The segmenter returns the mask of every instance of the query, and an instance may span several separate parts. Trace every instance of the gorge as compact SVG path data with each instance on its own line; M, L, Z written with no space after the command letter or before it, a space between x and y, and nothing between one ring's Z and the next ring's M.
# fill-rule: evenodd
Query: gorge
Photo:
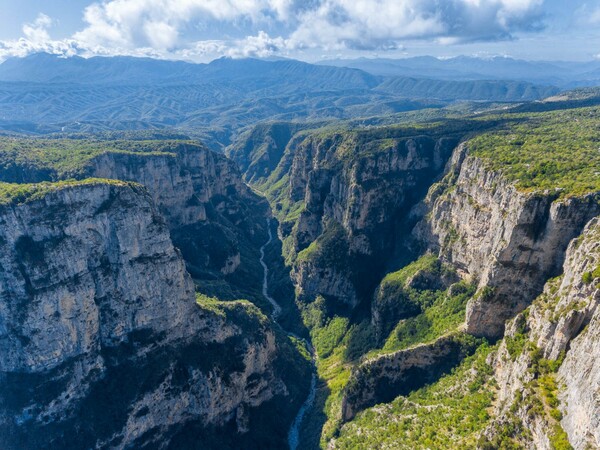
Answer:
M25 135L8 129L0 138L0 448L366 449L375 448L414 449L577 449L600 448L598 391L600 270L600 93L593 89L564 92L561 97L537 98L556 89L526 87L533 97L506 104L500 88L498 102L444 106L393 115L362 117L348 105L363 105L365 90L396 92L399 80L385 80L360 72L298 64L244 61L247 70L260 67L313 81L328 99L339 81L358 85L341 116L245 122L235 131L192 136L183 128ZM236 62L224 60L207 67L185 69L198 82L213 69L220 76ZM231 89L238 93L252 90L232 77ZM288 96L300 95L278 85ZM267 89L268 77L256 88Z

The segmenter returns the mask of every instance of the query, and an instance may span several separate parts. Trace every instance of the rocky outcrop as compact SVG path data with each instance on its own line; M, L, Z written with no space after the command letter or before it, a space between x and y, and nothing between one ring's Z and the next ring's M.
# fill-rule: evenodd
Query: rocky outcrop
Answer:
M238 137L235 142L225 150L225 154L237 163L244 175L244 179L251 183L259 183L270 175L279 164L289 143L296 133L310 126L317 127L315 123L309 124L297 122L274 122L272 123L261 123L253 127Z
M212 276L233 274L240 266L241 252L246 252L245 257L255 261L258 257L258 248L266 239L263 217L267 215L268 207L265 201L252 192L242 181L241 176L233 162L201 145L188 143L166 143L159 152L107 152L91 160L83 176L135 181L146 186L162 214L166 217L176 246L182 249L184 257L193 276L200 278L206 277L205 271ZM260 280L257 278L254 282L258 291ZM241 271L248 272L248 268L242 266Z
M485 295L477 296L467 307L467 332L475 335L497 338L502 336L505 322L530 304L541 291L546 280L559 274L568 242L578 235L589 220L600 213L598 194L562 199L559 192L523 192L518 190L500 174L487 170L480 159L469 156L467 145L461 145L454 153L448 166L445 178L431 189L426 201L429 211L426 218L414 229L414 236L439 254L442 259L451 263L466 276L479 280L480 289L486 288Z
M286 431L307 392L302 381L311 370L257 309L246 303L196 302L193 284L179 252L173 246L166 223L146 190L139 185L116 182L87 182L51 188L28 201L0 206L0 429L1 448L106 448L191 446L204 436L205 448L225 448L233 435L248 448L264 448L264 442L285 444ZM267 420L276 424L267 437L255 424ZM270 418L272 407L278 411L277 418Z
M353 372L344 392L342 404L342 419L346 421L350 420L359 412L378 403L384 403L389 402L400 395L405 395L414 390L434 381L448 371L476 349L476 344L474 339L458 334L442 337L430 344L421 344L411 348L373 358L359 365Z
M543 294L526 311L510 322L507 328L507 334L491 362L494 366L499 387L496 418L486 433L490 439L499 434L503 424L517 417L523 428L530 430L530 444L540 449L554 448L551 443L563 429L575 450L600 447L599 421L600 411L597 395L600 380L598 376L600 364L600 337L598 333L600 316L600 221L596 217L586 227L581 236L570 243L565 260L563 275L546 283Z
M260 247L267 239L265 220L269 213L267 202L246 187L235 164L224 156L211 151L203 145L189 141L87 141L80 144L75 140L58 140L51 142L41 141L22 142L14 153L5 152L3 162L7 169L0 172L0 180L18 183L31 183L69 179L102 178L136 182L146 187L162 215L166 218L173 241L182 251L188 270L207 293L225 298L248 298L260 304L262 299L260 269L257 265Z
M422 136L367 140L363 135L332 134L322 138L319 134L307 138L297 147L289 173L289 203L302 201L305 205L291 232L294 251L299 253L294 271L297 288L308 298L315 298L318 294L333 297L340 303L352 306L371 295L386 262L394 250L398 233L412 206L421 199L430 183L442 169L456 142L453 138L434 138ZM330 256L337 262L333 267L344 266L345 273L330 268L326 274L318 252L309 252L311 256L300 253L314 243L323 248L326 241L332 242L338 250ZM325 292L319 288L323 286L342 288L336 292ZM314 283L315 279L324 279L332 275L337 279ZM336 234L335 243L329 236Z
M247 219L244 209L243 201L256 203L265 211L267 206L243 183L240 174L232 161L199 144L185 143L167 143L157 152L106 152L92 159L82 176L133 181L146 186L159 209L166 218L171 229L177 228L206 220L212 208L237 224Z
M457 294L467 286L456 283L461 279L451 267L443 264L434 255L425 255L418 261L405 267L399 271L387 274L376 289L371 306L371 323L375 331L377 344L382 344L399 321L416 316L422 312L422 305L417 299L420 294L425 292L446 291L450 297Z

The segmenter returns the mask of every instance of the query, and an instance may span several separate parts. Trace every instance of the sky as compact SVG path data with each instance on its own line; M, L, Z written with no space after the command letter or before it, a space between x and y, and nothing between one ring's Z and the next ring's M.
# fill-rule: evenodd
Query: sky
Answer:
M41 51L68 56L92 56L131 55L204 62L220 57L287 57L310 61L337 58L373 57L396 58L424 55L447 57L462 55L488 57L500 55L532 60L585 60L600 59L600 0L102 0L0 0L0 61Z

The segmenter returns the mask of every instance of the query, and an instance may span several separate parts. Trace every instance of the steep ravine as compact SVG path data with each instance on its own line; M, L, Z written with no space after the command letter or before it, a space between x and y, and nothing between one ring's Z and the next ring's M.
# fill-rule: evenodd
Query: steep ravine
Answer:
M560 198L559 191L545 191L524 192L518 189L500 173L488 170L482 159L469 154L469 143L461 145L454 151L443 180L432 187L425 201L427 214L412 233L415 238L463 273L464 277L477 280L480 290L485 293L473 299L467 307L466 329L469 334L497 339L503 336L505 322L524 309L540 294L546 281L560 274L568 243L580 234L587 222L600 213L599 193L594 193Z
M286 331L289 336L303 342L310 354L313 366L313 371L311 377L310 389L305 401L301 406L294 420L288 433L288 445L290 450L297 450L300 440L300 430L305 414L309 411L313 404L315 398L316 388L316 355L310 342L306 338L301 338L292 332ZM265 260L265 249L273 240L270 219L267 220L268 240L260 249L260 263L263 268L263 282L262 291L264 296L273 307L272 318L276 322L281 313L282 309L278 302L269 294L268 278L269 270Z
M557 123L566 123L561 113L527 119L515 116L514 129L510 119L490 132L482 131L482 142L489 144L486 152L475 151L476 128L467 130L469 137L450 123L448 136L425 128L404 136L398 128L363 131L318 130L301 132L289 140L283 153L279 144L268 159L245 148L245 162L260 162L247 177L265 192L280 223L279 230L305 322L310 327L315 345L327 348L330 366L321 365L327 357L319 359L319 373L331 391L324 393L326 408L320 446L328 446L342 422L380 402L387 403L399 394L407 396L421 387L417 377L435 384L442 375L474 359L466 356L476 351L481 374L486 370L480 356L504 335L505 323L530 306L549 280L568 270L568 246L600 212L599 194L593 168L597 151L597 133L583 134L581 140L562 139L555 134L570 136L574 129L557 130ZM451 321L441 313L441 294L422 292L449 289L432 287L437 281L424 277L425 290L410 282L403 284L402 292L377 290L378 282L426 254L452 268L456 284L469 291ZM394 347L391 331L418 335L420 339ZM466 339L466 347L449 342L448 335ZM540 150L541 168L528 158ZM579 316L563 319L580 329ZM583 110L578 118L594 117L595 112ZM397 294L397 299L377 298L387 293ZM375 307L391 307L406 307L395 312ZM582 386L591 381L587 376L576 380ZM412 298L402 297L408 290L419 295ZM369 352L369 359L360 359L359 351ZM593 408L593 399L586 398L586 408ZM584 345L591 349L594 343L588 339ZM281 158L274 170L273 157Z
M0 206L0 387L0 448L51 448L196 447L200 439L204 448L262 448L286 443L287 433L277 431L291 423L305 396L304 384L310 368L284 336L257 308L247 302L225 302L195 297L194 286L179 251L173 246L165 219L160 214L147 190L140 185L113 181L93 181L43 188L31 198Z

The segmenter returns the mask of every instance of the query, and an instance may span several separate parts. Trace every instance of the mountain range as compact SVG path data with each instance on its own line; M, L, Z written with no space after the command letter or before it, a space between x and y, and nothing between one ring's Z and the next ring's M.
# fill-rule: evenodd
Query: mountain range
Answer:
M598 85L600 78L600 61L576 62L554 61L528 61L499 56L488 58L461 56L444 59L427 56L398 59L372 58L344 59L325 60L318 63L323 65L361 69L374 75L387 76L412 77L421 77L444 80L499 80L506 79L553 85L563 88L569 88Z
M163 61L144 58L121 57L67 58L41 53L22 58L9 59L0 65L0 129L28 133L104 131L175 127L196 132L214 149L229 144L236 131L261 120L326 120L378 116L447 105L457 102L518 102L542 99L560 92L557 87L521 81L501 80L469 80L465 81L430 79L425 74L417 78L373 74L361 69L311 64L293 60L219 59L207 64L195 64L178 61Z

